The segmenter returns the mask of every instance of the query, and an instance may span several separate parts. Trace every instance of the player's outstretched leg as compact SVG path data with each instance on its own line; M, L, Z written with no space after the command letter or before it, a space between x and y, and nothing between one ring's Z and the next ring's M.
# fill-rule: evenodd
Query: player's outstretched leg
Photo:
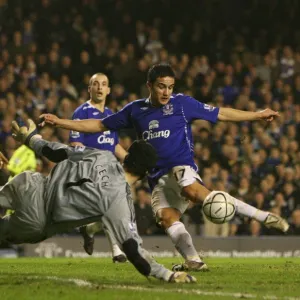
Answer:
M225 198L234 203L236 211L237 214L248 217L252 218L262 223L268 228L275 228L283 232L287 232L289 228L289 225L287 221L281 217L273 213L265 211L263 211L252 206L232 196L225 192L221 191L213 191L204 199L210 199L214 194L219 193L223 194Z
M264 225L268 228L275 228L282 231L282 232L286 232L288 231L290 226L289 225L287 221L281 217L273 213L269 212L267 217L263 222ZM255 220L255 215L254 218Z
M193 202L197 203L201 203L207 199L211 198L215 193L223 193L225 197L231 198L235 205L236 213L240 215L249 217L254 219L262 223L269 228L275 228L283 232L287 232L289 228L289 225L286 220L270 212L263 211L256 208L244 202L233 197L227 193L222 191L211 191L196 181L196 182L182 187L182 193L189 199Z

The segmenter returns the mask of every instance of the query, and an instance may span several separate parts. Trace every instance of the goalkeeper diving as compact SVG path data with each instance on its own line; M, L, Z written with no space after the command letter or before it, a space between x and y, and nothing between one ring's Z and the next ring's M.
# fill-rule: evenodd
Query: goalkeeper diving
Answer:
M58 233L66 232L80 226L99 221L114 234L115 239L130 261L141 274L154 277L169 282L195 282L196 278L184 272L174 272L157 263L146 250L141 247L142 241L137 232L134 208L130 190L130 185L145 176L156 164L157 156L153 147L145 141L137 141L132 144L122 166L111 152L90 148L83 146L70 147L60 143L43 140L37 133L36 127L33 121L29 119L26 126L19 128L17 123L13 122L13 135L15 139L22 142L40 156L44 156L57 164L47 178L39 173L27 171L16 176L0 190L0 206L9 209L13 209L15 213L0 219L0 239L12 243L38 243Z

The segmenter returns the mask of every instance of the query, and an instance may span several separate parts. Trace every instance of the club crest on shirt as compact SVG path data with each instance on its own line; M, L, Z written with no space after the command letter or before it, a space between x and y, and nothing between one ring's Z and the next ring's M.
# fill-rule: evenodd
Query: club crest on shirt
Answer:
M212 106L207 104L204 104L204 109L205 109L211 112L212 111L216 108Z
M167 104L162 108L163 112L163 115L172 115L173 113L173 105L168 103L169 104Z

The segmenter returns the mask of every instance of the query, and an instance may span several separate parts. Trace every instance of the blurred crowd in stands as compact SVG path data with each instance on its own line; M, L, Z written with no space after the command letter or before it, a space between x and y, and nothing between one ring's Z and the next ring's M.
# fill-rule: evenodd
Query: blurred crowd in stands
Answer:
M201 0L103 0L99 1L93 0L0 0L0 140L1 150L9 159L19 146L11 136L11 120L30 117L38 123L38 116L44 112L52 113L64 118L71 118L75 108L89 99L87 88L90 76L97 72L102 72L108 75L112 89L107 105L115 112L131 101L149 96L145 83L147 70L155 62L170 62L176 73L176 91L191 95L201 102L251 111L261 110L267 107L280 111L280 117L271 123L256 122L235 124L220 122L213 126L203 121L194 122L193 129L195 148L195 160L204 183L209 189L226 190L236 197L262 209L273 211L287 218L294 229L295 234L300 234L300 26L300 2L291 0L279 1ZM192 233L215 236L279 234L261 227L257 222L237 217L229 224L217 226L202 219L201 205L191 205L183 219ZM162 232L156 226L151 210L149 189L145 180L137 185L135 193L135 203L138 227L141 234L157 234ZM39 131L45 139L68 144L69 131L45 127ZM134 131L121 131L120 142L126 150L135 138ZM47 175L54 164L44 159L38 159L37 170ZM9 174L2 170L0 186L5 183Z

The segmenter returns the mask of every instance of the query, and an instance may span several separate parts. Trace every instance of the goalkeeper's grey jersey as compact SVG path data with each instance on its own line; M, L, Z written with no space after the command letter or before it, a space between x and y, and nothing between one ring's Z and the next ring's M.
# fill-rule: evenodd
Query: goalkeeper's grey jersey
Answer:
M129 186L125 180L124 171L121 165L110 151L103 151L96 149L84 147L70 147L57 143L46 143L43 147L35 145L35 150L39 149L43 149L43 155L45 151L53 151L53 155L57 155L57 157L65 155L66 158L57 164L51 172L47 179L45 195L46 203L46 211L52 222L76 221L91 218L101 217L109 208L116 199L124 199L125 202L130 197Z

